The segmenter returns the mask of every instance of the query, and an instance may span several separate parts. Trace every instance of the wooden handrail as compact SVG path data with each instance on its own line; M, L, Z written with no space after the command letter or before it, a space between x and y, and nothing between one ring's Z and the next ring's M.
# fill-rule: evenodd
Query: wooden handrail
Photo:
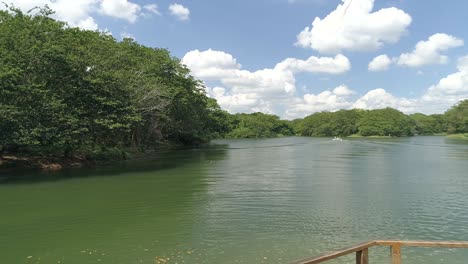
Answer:
M300 260L290 263L293 264L313 264L320 263L333 259L353 253L364 250L376 245L376 241L368 241L370 242L365 242L354 246L329 253L324 254L313 258Z
M356 253L356 264L368 264L368 248L375 246L390 246L391 252L392 264L401 264L401 247L431 247L454 248L468 248L468 241L413 241L391 240L376 240L358 244L353 246L329 253L324 254L319 256L296 261L290 264L316 264L321 263L347 255Z
M377 240L376 242L375 240L376 245L381 246L391 246L396 244L400 244L401 246L414 247L429 247L450 248L468 248L468 241L410 241L388 240Z

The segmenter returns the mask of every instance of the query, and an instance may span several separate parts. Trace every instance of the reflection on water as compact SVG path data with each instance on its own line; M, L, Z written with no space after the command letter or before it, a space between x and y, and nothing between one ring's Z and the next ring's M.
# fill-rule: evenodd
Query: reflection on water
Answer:
M203 148L170 152L147 160L118 164L97 169L85 169L65 171L60 174L37 177L36 172L22 172L22 178L12 174L0 187L2 235L0 239L0 254L7 263L58 263L158 263L272 263L284 263L298 258L311 256L358 242L374 239L387 239L468 240L468 145L463 142L447 140L442 137L420 137L383 140L349 140L335 143L329 139L303 138L292 138L253 140L222 140ZM405 263L466 263L468 250L403 249ZM372 263L388 263L388 249L371 249ZM331 263L348 263L348 258Z

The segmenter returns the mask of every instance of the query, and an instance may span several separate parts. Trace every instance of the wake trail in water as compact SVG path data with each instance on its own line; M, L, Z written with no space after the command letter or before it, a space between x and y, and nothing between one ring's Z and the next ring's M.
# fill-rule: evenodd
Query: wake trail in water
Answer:
M216 148L209 148L207 149L214 150L219 150L223 149L236 150L255 149L264 149L279 148L297 146L316 145L322 145L327 144L334 143L333 139L328 141L318 142L304 142L288 144L284 144L267 146L256 146L240 147L236 147Z

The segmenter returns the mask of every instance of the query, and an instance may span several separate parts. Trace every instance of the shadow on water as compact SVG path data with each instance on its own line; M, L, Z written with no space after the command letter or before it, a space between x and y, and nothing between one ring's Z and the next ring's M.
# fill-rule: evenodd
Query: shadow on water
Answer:
M78 168L69 168L58 171L44 171L37 169L30 169L26 168L13 170L4 172L0 172L0 185L11 184L30 184L55 181L68 180L78 178L83 178L100 176L116 176L130 172L142 172L166 170L193 163L207 161L213 161L223 159L226 154L227 149L227 145L221 144L210 144L197 147L172 150L163 150L138 159L114 162L93 166Z

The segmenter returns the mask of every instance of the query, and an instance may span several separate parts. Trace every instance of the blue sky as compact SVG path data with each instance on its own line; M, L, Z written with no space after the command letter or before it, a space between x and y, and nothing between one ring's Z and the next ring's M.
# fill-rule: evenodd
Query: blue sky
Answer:
M405 112L441 113L460 100L468 98L468 51L465 44L468 39L467 23L468 1L460 0L443 1L437 0L418 1L410 0L221 0L186 1L145 0L32 0L9 0L24 9L39 5L47 4L57 11L55 18L67 21L70 25L88 29L108 30L118 39L128 35L146 46L167 48L192 70L194 76L204 81L208 94L217 99L222 107L231 112L248 112L261 111L276 114L284 118L302 117L317 111L334 111L340 109L358 108L371 109L389 106ZM379 56L370 66L370 61Z

